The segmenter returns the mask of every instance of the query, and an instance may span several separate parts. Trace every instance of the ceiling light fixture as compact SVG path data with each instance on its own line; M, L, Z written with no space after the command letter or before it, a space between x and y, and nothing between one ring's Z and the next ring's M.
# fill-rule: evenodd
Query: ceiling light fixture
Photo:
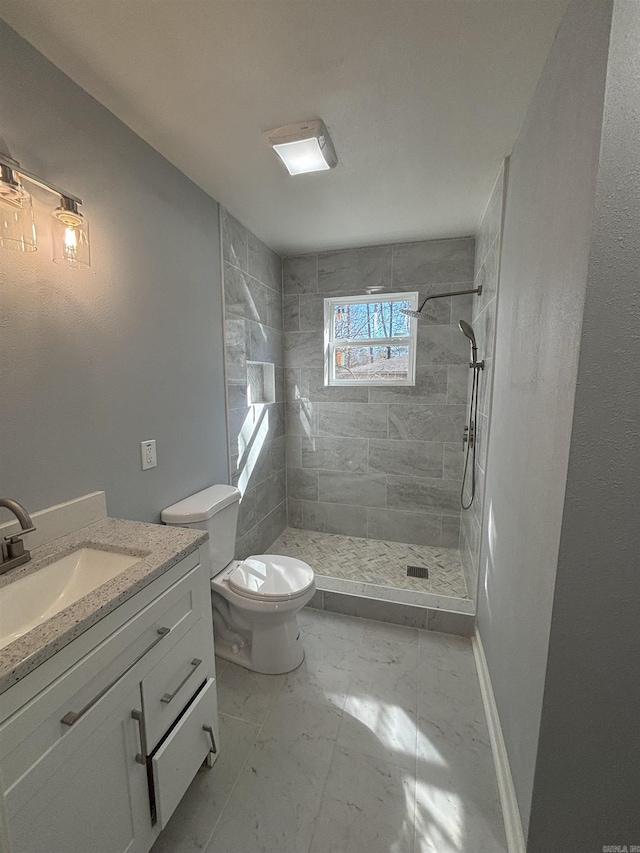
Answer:
M0 247L17 249L24 252L36 250L37 246L31 198L21 183L25 180L59 197L61 203L52 212L53 220L53 262L66 264L69 268L78 270L90 268L89 233L87 219L77 210L82 200L22 168L19 162L0 151Z
M295 175L319 171L329 170L337 165L337 156L324 122L319 118L300 123L281 127L265 132L264 136L286 167L290 175Z

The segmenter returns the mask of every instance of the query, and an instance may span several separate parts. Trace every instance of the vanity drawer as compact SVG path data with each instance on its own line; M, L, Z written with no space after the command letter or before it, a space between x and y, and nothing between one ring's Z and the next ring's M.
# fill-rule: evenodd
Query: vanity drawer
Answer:
M164 828L190 784L199 768L210 752L217 754L219 746L216 686L215 679L209 679L165 740L151 759L156 799L157 820L160 828Z
M164 735L203 681L214 676L213 661L213 637L211 621L203 616L141 681L141 688L148 750L151 752Z

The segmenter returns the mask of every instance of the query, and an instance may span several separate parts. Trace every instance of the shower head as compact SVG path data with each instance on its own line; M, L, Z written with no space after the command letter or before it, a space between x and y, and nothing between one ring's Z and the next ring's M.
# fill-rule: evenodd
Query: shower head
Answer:
M468 289L457 291L451 291L442 293L438 293L426 296L419 306L417 310L405 308L400 308L400 313L401 313L412 318L421 319L427 319L423 311L427 302L431 300L470 294L481 294L482 290L481 286L474 289Z
M422 319L424 315L418 310L406 309L400 309L400 313L412 318Z
M464 320L460 320L458 325L460 329L469 340L473 349L477 349L475 336L472 326Z

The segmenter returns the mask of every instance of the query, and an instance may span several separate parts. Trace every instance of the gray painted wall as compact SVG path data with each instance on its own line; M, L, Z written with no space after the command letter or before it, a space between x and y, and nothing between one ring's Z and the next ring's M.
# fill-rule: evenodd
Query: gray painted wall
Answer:
M482 289L482 294L472 296L472 323L478 346L478 357L484 361L485 367L481 374L478 398L478 416L476 420L476 439L475 456L476 488L475 497L470 508L461 513L460 550L467 588L471 597L477 599L478 575L481 537L486 535L487 522L484 513L484 492L486 477L488 442L490 429L495 345L495 324L497 308L504 203L507 181L508 160L504 162L497 177L478 231L476 242L474 286ZM465 504L470 503L472 482L469 472L465 481ZM472 387L472 377L470 374L468 392L470 398Z
M483 641L526 836L529 822L569 453L600 139L611 4L600 0L573 0L559 29L510 159L500 278L492 412L485 496L488 531L482 542L477 624Z
M225 313L225 347L227 390L229 405L229 435L232 481L242 492L238 521L236 555L238 559L265 552L286 526L286 508L284 366L282 323L282 259L224 209L221 213L222 220L223 268ZM247 384L247 361L274 364L275 402L248 405Z
M640 472L640 87L640 4L635 0L616 0L614 6L598 179L564 509L528 848L529 852L601 850L605 845L636 845L640 839L640 740L638 733L640 698L638 607L640 600L640 524L638 520L638 476Z
M15 496L33 511L97 489L106 490L110 515L154 521L165 506L215 482L228 482L225 410L218 205L8 27L0 21L0 103L2 147L29 168L83 198L91 229L92 270L78 273L51 263L48 214L56 198L37 191L36 223L40 245L36 254L0 252L2 332L1 340L0 493ZM159 467L143 473L140 466L140 441L156 438Z
M325 387L323 383L323 304L327 295L363 295L367 286L383 286L393 292L418 291L420 298L432 293L473 287L474 238L465 238L351 249L284 259L285 380L287 404L287 480L289 525L313 530L418 544L458 547L460 527L461 443L465 419L469 352L468 341L457 328L458 319L470 319L471 297L446 298L429 304L428 321L419 323L415 387Z

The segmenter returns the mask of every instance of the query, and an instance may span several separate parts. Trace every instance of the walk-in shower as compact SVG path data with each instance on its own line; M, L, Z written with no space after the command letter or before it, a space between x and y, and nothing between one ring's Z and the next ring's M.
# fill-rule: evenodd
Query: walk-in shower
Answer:
M253 317L264 296L274 296L248 277L246 294L237 295L236 280L229 277L227 314L230 334L236 335L246 360L231 358L230 370L243 390L247 362L275 361L275 402L265 407L271 444L255 465L243 501L245 522L240 544L256 554L257 541L264 551L297 557L314 568L320 606L378 618L442 630L458 627L474 613L475 588L467 586L460 547L462 519L460 496L465 459L462 442L471 387L467 341L457 325L462 317L471 324L481 280L474 280L476 255L473 237L402 244L371 246L285 258L282 273L282 320L267 308L267 335L270 315L283 327L283 354L270 342L264 347ZM411 360L414 382L358 370L344 383L330 382L335 331L340 328L341 364L351 347L367 366L365 350L383 338L386 354L367 353L372 362L387 360L400 367ZM271 509L269 484L286 486L287 516L260 514ZM245 423L244 397L235 396L238 421ZM275 538L266 545L268 528L270 517ZM478 414L478 427L482 435L482 416ZM470 476L464 492L468 501ZM334 325L328 334L327 317ZM479 334L480 356L484 345Z

